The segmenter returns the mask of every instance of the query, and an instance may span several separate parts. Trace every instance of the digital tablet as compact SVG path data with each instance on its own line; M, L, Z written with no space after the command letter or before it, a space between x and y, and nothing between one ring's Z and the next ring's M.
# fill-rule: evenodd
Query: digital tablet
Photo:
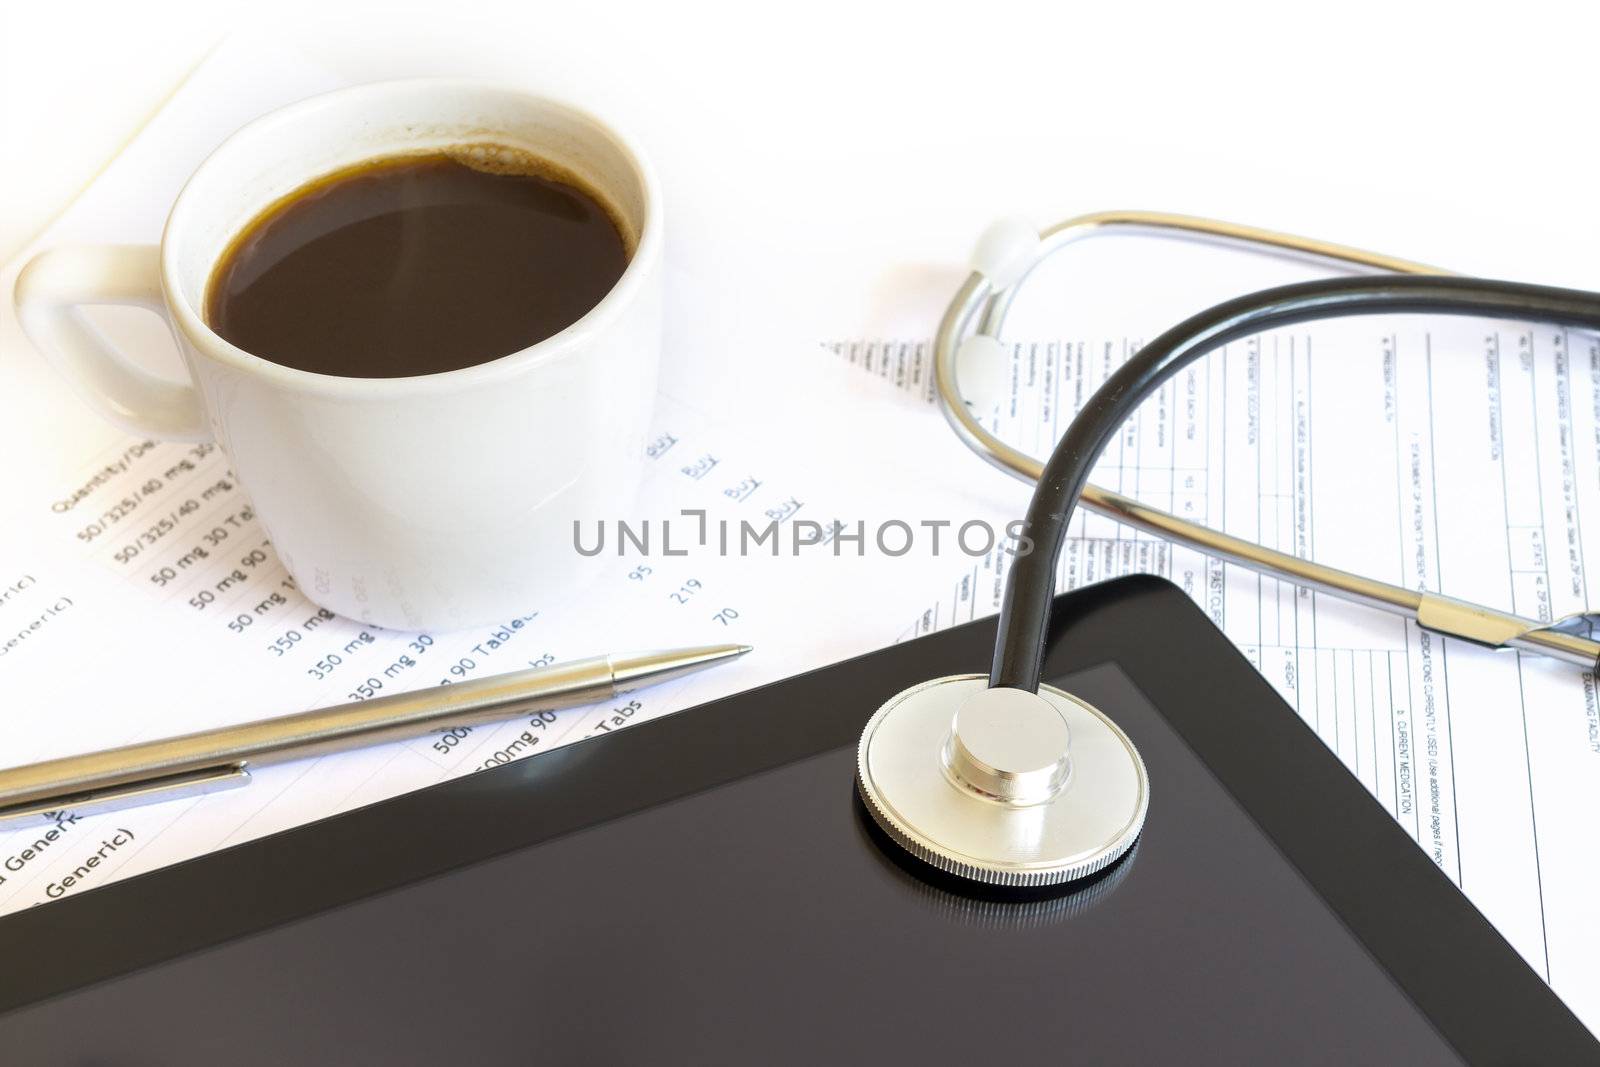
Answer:
M1152 795L1144 834L1123 861L1062 893L974 891L923 868L879 835L854 793L855 743L868 716L902 688L938 676L987 670L994 621L978 622L0 919L0 1063L888 1063L911 1062L1573 1064L1600 1060L1593 1037L1183 593L1142 575L1058 598L1046 678L1104 710L1135 740L1147 764Z

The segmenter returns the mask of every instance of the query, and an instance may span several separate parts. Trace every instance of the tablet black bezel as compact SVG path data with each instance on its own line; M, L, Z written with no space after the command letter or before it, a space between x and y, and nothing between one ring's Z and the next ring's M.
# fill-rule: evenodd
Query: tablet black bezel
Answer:
M851 743L872 711L897 691L932 676L986 670L995 631L992 618L943 631L646 724L396 798L0 919L0 959L24 963L0 969L0 1018L11 1009L182 955ZM1046 677L1058 677L1109 661L1117 663L1185 739L1231 794L1455 1048L1471 1061L1576 1062L1600 1057L1600 1044L1182 592L1163 580L1134 575L1061 596L1054 607ZM1194 693L1228 694L1227 701L1193 699Z

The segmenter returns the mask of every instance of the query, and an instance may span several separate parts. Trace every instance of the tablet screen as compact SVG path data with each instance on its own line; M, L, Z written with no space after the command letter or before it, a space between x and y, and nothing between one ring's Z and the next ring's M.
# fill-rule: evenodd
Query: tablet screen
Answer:
M329 1049L347 1049L353 1062L995 1062L997 1057L1088 1063L1457 1063L1459 1057L1123 672L1107 664L1055 683L1106 710L1136 741L1148 766L1153 793L1146 830L1131 857L1077 893L1030 901L973 899L917 879L874 838L853 791L854 745L844 746L20 1010L0 1020L0 1060L90 1062L321 1062Z

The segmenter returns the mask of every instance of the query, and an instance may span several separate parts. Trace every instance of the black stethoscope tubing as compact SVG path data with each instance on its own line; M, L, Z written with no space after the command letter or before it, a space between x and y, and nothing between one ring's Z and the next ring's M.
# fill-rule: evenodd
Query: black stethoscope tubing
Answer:
M1531 284L1452 276L1389 275L1318 280L1269 289L1230 300L1192 316L1143 346L1096 391L1053 451L1036 486L1025 517L1033 551L1017 557L1006 581L989 686L1039 691L1056 567L1072 513L1099 455L1136 408L1176 372L1221 345L1274 328L1352 314L1405 313L1466 315L1493 318L1532 319L1573 328L1600 330L1600 294Z

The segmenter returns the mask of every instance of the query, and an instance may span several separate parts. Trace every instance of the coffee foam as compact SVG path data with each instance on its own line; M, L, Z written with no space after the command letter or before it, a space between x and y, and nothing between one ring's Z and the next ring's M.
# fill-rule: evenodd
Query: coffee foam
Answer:
M493 142L469 142L439 146L411 154L408 158L439 156L480 172L499 175L539 177L573 186L583 191L602 207L621 236L630 257L636 249L638 238L622 213L605 193L592 182L566 167L527 149ZM384 159L372 161L380 166Z

